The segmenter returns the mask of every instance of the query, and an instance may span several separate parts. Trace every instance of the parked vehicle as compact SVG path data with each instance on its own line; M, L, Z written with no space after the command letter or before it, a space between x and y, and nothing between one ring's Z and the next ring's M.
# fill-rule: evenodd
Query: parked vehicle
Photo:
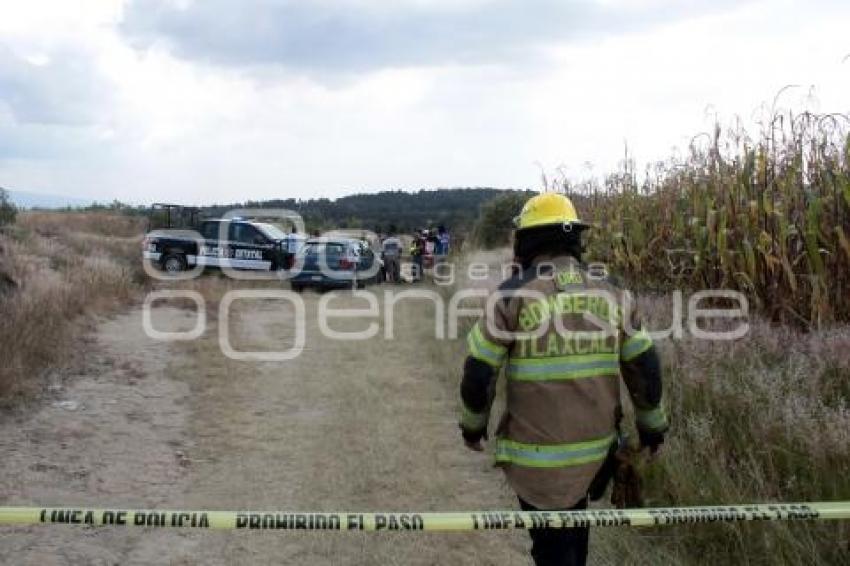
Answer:
M382 271L382 262L365 242L351 238L314 238L308 240L296 257L291 283L292 289L299 292L308 286L323 289L336 288L360 288L367 284L380 282L378 273Z
M176 273L199 265L250 270L274 270L288 268L290 255L290 250L294 240L273 224L240 219L214 219L201 222L199 232L187 230L155 230L146 235L143 244L143 257L168 272Z

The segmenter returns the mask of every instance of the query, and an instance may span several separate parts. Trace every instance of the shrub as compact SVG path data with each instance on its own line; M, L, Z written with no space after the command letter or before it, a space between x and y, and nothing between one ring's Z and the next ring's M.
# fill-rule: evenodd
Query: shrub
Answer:
M480 216L473 230L473 239L476 244L485 249L492 249L503 246L509 243L513 227L513 218L518 215L522 207L531 195L527 192L516 192L512 191L499 196L482 205Z
M17 215L17 209L13 203L9 199L7 191L0 186L0 226L14 223Z

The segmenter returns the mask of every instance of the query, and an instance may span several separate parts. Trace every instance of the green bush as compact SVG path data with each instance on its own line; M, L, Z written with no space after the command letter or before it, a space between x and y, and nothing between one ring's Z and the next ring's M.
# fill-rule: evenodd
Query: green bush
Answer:
M8 193L2 188L0 188L0 225L11 224L15 222L17 213L17 209L13 203L9 200Z
M481 208L481 213L475 225L473 232L473 238L476 244L485 249L492 249L509 244L513 226L513 218L517 216L525 202L531 197L532 193L525 191L512 191L499 196L485 203Z

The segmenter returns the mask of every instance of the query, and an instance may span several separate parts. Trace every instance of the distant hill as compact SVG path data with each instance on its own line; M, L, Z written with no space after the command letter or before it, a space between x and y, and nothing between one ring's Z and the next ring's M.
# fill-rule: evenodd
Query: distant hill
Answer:
M421 190L415 192L389 191L367 194L356 194L332 200L326 198L305 200L283 199L260 201L250 201L228 205L220 205L202 208L201 216L217 216L233 208L281 208L293 210L301 214L310 230L333 228L363 228L379 232L400 231L405 232L420 228L430 228L442 224L455 231L468 232L478 217L481 205L501 195L512 192L525 192L491 188L456 188L452 189Z
M172 211L172 226L188 226L199 219L219 217L230 210L244 208L277 208L295 211L303 217L308 231L321 231L338 228L360 228L382 233L391 232L410 232L416 229L433 228L442 225L457 234L469 233L479 216L482 205L500 196L514 194L523 197L531 196L532 192L489 188L454 188L448 189L419 190L414 192L394 191L356 194L335 199L275 199L203 206L197 208L197 214ZM165 213L161 211L152 216L150 207L129 205L116 201L109 204L94 203L75 198L10 191L13 201L20 207L77 208L90 211L105 210L134 215L150 216L154 227L165 226Z
M7 190L10 199L17 207L26 209L35 208L51 208L84 207L89 205L94 201L85 199L52 194L46 194L12 190Z

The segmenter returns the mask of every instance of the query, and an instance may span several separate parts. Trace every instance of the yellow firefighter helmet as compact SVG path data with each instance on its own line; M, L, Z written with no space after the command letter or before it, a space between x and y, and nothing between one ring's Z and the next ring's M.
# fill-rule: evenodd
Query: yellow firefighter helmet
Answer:
M548 192L533 197L526 202L519 216L514 218L514 223L517 229L521 230L548 225L562 225L566 230L587 228L587 225L580 221L575 208L570 199L559 193Z

